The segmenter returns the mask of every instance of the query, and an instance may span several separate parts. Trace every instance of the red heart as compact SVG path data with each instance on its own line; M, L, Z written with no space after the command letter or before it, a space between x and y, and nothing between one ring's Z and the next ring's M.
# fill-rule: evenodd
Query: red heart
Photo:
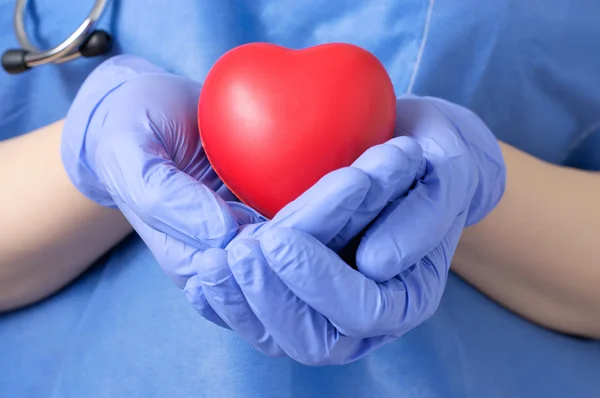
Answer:
M201 139L207 156L215 171L232 192L242 201L267 217L272 217L284 206L295 199L327 173L339 168L348 166L370 147L384 142L392 138L395 120L395 96L392 83L384 67L374 55L355 45L337 43L320 45L301 50L293 50L267 43L252 43L235 48L223 55L210 70L205 80L200 98L198 113Z

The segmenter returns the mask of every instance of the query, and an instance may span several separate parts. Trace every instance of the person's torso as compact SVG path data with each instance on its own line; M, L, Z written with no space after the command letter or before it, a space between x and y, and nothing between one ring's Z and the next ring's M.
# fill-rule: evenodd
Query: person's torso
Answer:
M140 240L133 238L116 249L95 270L54 297L28 309L0 317L0 396L103 397L109 396L286 397L414 397L598 396L598 345L570 339L536 327L497 306L452 275L437 315L407 335L360 361L345 367L308 368L288 360L267 359L231 333L201 320L162 272ZM115 35L115 52L140 55L172 71L201 81L217 58L232 47L251 41L267 41L296 48L332 41L353 42L371 51L385 64L398 94L408 91L442 97L472 108L487 122L498 137L545 160L600 170L600 57L595 38L600 37L600 3L593 0L560 1L478 0L333 0L282 1L270 0L221 1L195 0L114 1L101 26ZM80 60L62 65L37 67L18 77L0 73L0 139L15 136L63 117L82 80L101 59ZM35 0L28 31L40 44L53 45L67 37L85 17L93 1ZM17 45L12 30L13 0L0 0L0 50Z

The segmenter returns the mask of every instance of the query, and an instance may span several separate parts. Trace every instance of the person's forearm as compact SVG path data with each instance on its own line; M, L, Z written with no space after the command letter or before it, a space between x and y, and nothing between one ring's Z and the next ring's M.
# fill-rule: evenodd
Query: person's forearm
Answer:
M0 312L33 303L55 292L79 275L104 253L131 232L131 228L119 211L99 206L81 195L69 181L60 159L61 121L23 136L0 142L0 179L3 193L0 197Z
M600 174L552 165L536 159L507 145L502 144L508 172L506 192L498 207L480 223L465 230L453 262L453 270L479 289L508 308L537 323L562 332L600 339Z

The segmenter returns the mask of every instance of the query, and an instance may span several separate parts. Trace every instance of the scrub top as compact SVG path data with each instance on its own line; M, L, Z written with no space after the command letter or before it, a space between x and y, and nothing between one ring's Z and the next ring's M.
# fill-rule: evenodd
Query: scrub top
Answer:
M600 397L600 343L561 335L538 327L500 307L451 273L440 308L431 319L391 344L348 366L306 367L288 359L265 358L232 332L204 321L165 276L139 238L133 235L107 254L83 276L51 298L28 308L0 315L0 397L220 397L444 397ZM405 92L442 97L471 108L485 120L499 138L545 160L586 169L600 169L600 55L598 48L600 3L595 0L560 1L474 0L307 0L303 1L261 0L181 0L113 1L101 24L116 37L115 53L140 55L169 70L201 81L217 58L230 48L247 42L266 41L294 48L334 41L352 42L373 52L385 65L399 94ZM0 139L18 135L62 118L84 78L102 59L82 59L59 66L43 66L16 77L0 73ZM28 6L27 26L34 42L46 48L63 40L80 24L91 8L92 1L38 0ZM0 50L18 46L11 27L14 1L0 0ZM11 227L2 225L0 236Z

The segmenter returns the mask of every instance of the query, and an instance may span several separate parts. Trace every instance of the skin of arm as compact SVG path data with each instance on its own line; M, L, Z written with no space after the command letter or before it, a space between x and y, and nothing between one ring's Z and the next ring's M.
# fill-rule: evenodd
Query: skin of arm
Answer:
M549 164L505 144L501 145L507 168L506 191L499 205L480 223L465 229L453 261L452 269L482 292L511 310L540 325L565 333L591 338L600 338L600 192L600 173L586 171Z
M71 183L62 165L60 154L60 143L63 123L60 121L25 135L0 142L0 177L3 187L0 199L0 311L5 311L31 304L52 294L77 277L95 261L133 230L119 211L100 206L84 197Z

